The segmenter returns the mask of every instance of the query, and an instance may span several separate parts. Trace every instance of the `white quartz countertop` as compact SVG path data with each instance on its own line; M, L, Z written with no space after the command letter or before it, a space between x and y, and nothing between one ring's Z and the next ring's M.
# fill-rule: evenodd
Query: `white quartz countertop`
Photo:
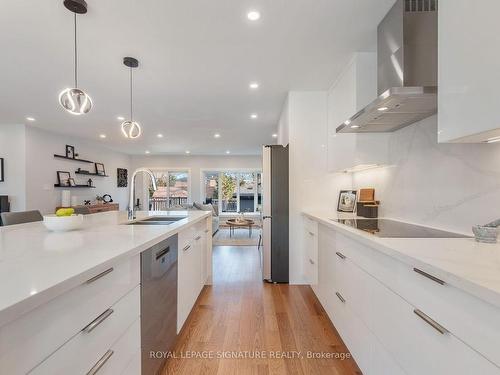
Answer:
M345 235L385 254L405 263L423 270L441 279L447 283L500 308L500 244L486 244L476 242L474 238L381 238L334 221L338 218L356 218L353 215L321 212L304 212L304 215L340 232Z
M170 225L121 225L127 222L127 213L115 211L84 216L84 228L69 232L49 232L42 222L0 227L0 326L14 319L20 315L81 284L89 278L121 260L138 254L153 245L175 234L184 228L211 215L208 211L186 211L136 212L137 220L153 216L187 217Z

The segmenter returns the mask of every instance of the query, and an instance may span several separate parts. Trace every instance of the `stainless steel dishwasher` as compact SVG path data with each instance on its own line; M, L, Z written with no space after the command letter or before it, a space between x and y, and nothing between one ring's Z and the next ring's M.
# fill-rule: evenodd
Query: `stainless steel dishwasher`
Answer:
M178 236L174 235L141 253L141 336L142 358L142 375L154 375L161 369L165 361L165 355L151 355L151 352L167 352L173 349L177 335L176 333L177 313Z

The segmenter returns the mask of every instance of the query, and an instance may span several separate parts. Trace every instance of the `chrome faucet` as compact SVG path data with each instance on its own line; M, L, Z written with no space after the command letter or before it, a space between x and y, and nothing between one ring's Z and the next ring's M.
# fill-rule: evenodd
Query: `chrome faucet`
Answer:
M155 192L157 189L156 180L154 174L149 169L143 168L139 168L134 171L134 172L131 178L130 195L129 205L128 210L128 220L132 220L135 219L134 204L135 179L136 175L140 172L144 172L148 174L151 178L152 182L152 187Z

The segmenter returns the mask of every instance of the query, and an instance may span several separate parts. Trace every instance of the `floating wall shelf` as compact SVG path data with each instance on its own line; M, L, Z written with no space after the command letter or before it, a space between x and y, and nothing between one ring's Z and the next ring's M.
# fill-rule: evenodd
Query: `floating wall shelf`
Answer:
M83 159L71 158L61 155L54 154L54 157L57 158L64 159L72 161L80 162L85 163L93 163L95 162Z
M95 173L87 172L75 171L75 174L85 175L94 176L105 177L109 177L108 175L104 175Z
M82 185L70 186L62 186L58 184L54 184L54 187L59 188L66 188L64 189L69 188L95 188L95 186Z

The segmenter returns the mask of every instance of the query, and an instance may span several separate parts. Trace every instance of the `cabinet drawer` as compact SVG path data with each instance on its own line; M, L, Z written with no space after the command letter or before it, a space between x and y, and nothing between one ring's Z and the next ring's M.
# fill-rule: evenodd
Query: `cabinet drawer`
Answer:
M306 231L316 235L318 234L318 223L315 221L307 217L304 217L304 226Z
M337 235L337 248L346 253L352 261L412 305L426 312L438 321L457 337L479 352L500 367L500 323L500 309L454 287L447 284L441 285L432 272L424 269L419 269L403 263L341 235Z
M141 375L141 348L140 319L138 318L117 341L112 345L110 350L114 352L113 353L99 371L97 375L115 375L119 374L128 375Z
M15 374L24 374L33 368L76 334L93 319L104 311L139 284L140 280L140 264L139 255L111 268L96 271L96 278L77 287L41 306L25 314L18 319L0 328L0 373Z
M395 359L406 373L415 375L470 374L500 374L500 369L450 333L445 331L441 332L437 329L443 329L428 319L436 319L432 316L426 316L429 312L423 311L424 315L413 306L409 304L399 296L374 279L370 282L371 310L372 318L369 323L369 327L382 344Z
M120 363L111 366L121 357L122 371L140 345L140 335L131 334L134 339L122 344L119 339L135 321L139 322L140 310L140 285L111 307L112 313L99 319L99 324L89 332L84 329L33 370L30 374L37 375L47 375L86 374L110 349L115 352L106 363L106 367L118 367ZM102 367L99 373L109 373L118 374L121 372L106 372ZM114 343L118 343L116 349L114 350Z
M190 245L194 239L195 235L195 227L193 226L189 226L189 227L184 229L178 233L178 244L179 252L180 252L186 247Z
M136 354L135 354L127 365L125 369L122 373L122 375L141 375L141 350L139 349ZM140 330L140 327L137 327L138 330ZM138 332L139 334L140 336L140 332Z

